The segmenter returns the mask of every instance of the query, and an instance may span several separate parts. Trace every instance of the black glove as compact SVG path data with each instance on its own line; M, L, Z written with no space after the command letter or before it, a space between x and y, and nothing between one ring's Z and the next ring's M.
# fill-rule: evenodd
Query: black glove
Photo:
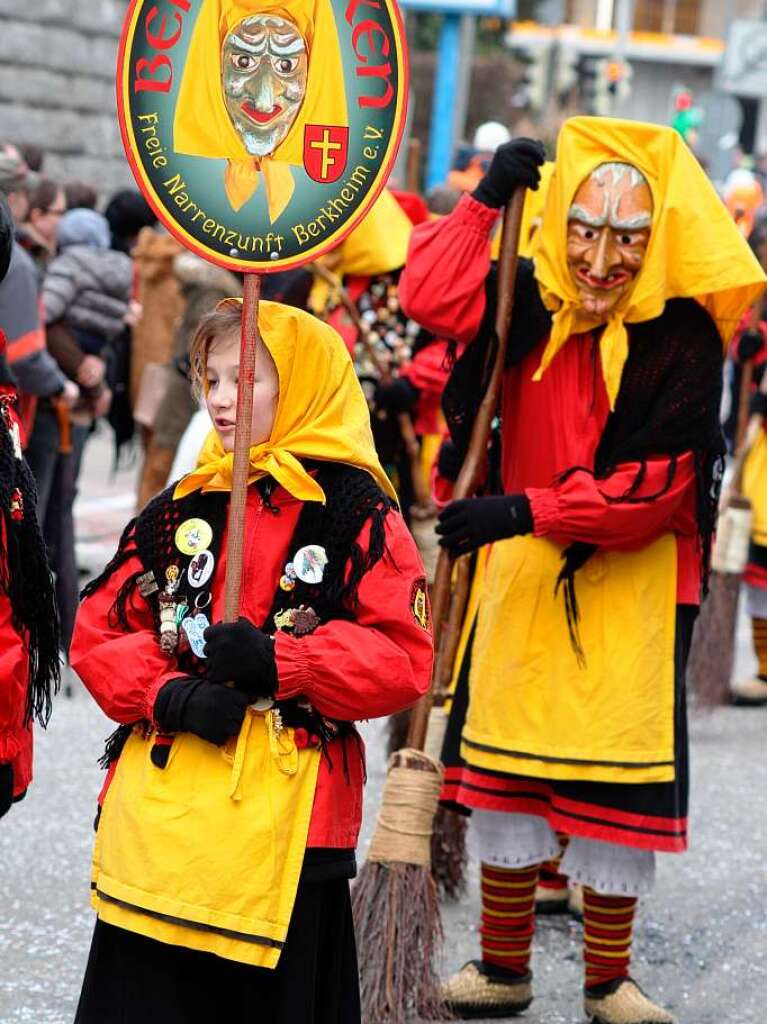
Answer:
M274 640L244 617L240 617L236 623L221 623L208 627L203 635L206 642L204 652L207 660L206 677L212 682L219 683L232 682L252 700L260 698L273 698L277 692L278 682L274 645Z
M9 763L0 764L0 818L4 816L10 808L13 802L14 775L12 765Z
M414 406L421 392L405 378L398 378L387 384L380 384L376 390L374 400L375 407L396 413L407 412Z
M447 480L455 482L457 479L462 467L462 460L460 451L454 443L450 439L446 439L442 444L439 450L437 462L437 467L439 475Z
M762 349L764 342L763 334L758 330L749 329L744 331L740 338L738 345L738 362L742 363L752 358Z
M161 729L167 733L190 732L215 745L223 745L229 738L238 734L244 719L248 702L247 696L239 690L212 683L196 677L185 677L171 680L159 690L154 707L154 718Z
M536 191L539 187L540 179L540 167L545 161L545 151L542 142L526 138L517 138L501 145L494 154L489 169L472 194L473 198L491 208L500 208L506 204L517 187L526 187Z
M532 532L534 524L529 500L524 494L455 500L441 512L436 530L441 537L440 544L454 555L465 554L494 541Z

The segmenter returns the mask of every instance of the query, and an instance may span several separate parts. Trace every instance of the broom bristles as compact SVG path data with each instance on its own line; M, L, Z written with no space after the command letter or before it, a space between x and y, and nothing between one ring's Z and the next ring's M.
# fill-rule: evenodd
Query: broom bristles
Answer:
M431 1020L451 1019L443 1006L435 963L442 945L443 934L436 888L428 867L401 863L388 865L369 861L362 868L351 892L359 959L362 1018L365 1024L412 1024L419 1017Z
M457 900L465 891L467 882L466 875L468 860L466 839L467 827L467 817L441 805L435 816L431 842L432 862L432 874L439 894Z
M736 622L741 576L736 573L711 572L709 593L703 604L694 629L686 675L691 695L697 707L708 709L730 702L730 683L733 669Z

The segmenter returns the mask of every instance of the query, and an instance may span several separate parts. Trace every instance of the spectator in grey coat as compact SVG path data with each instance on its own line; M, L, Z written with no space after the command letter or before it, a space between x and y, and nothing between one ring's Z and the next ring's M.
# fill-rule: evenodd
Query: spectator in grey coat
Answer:
M84 347L91 353L122 332L129 307L132 281L132 262L126 254L111 249L111 235L106 218L92 209L79 208L67 212L59 222L56 234L59 254L49 265L44 279L42 291L46 325L62 320L82 337Z
M27 428L31 428L31 415L24 415L33 404L28 399L62 396L72 404L79 396L76 385L68 381L46 349L44 329L39 317L39 278L34 262L14 239L11 251L10 265L7 274L0 284L0 327L6 335L8 343L7 358L18 387L22 401L21 406ZM16 147L0 144L0 195L6 203L16 228L25 220L29 207L28 190L37 185L39 178L29 171Z

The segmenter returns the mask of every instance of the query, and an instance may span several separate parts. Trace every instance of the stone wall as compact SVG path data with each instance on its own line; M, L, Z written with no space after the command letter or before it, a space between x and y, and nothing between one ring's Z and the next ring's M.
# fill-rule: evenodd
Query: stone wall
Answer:
M115 69L119 36L128 0L0 0L0 140L40 145L46 153L44 173L60 182L80 180L95 186L104 197L116 189L134 181L124 157L115 109Z

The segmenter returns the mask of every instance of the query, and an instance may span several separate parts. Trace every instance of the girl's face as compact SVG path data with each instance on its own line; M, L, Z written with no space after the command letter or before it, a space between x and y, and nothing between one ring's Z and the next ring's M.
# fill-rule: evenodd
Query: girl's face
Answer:
M207 355L206 380L206 405L225 452L233 452L234 446L240 347L239 330L222 335L211 342ZM270 437L276 413L279 390L279 380L275 364L265 345L261 341L257 347L253 400L253 411L251 427L251 445L262 443Z

